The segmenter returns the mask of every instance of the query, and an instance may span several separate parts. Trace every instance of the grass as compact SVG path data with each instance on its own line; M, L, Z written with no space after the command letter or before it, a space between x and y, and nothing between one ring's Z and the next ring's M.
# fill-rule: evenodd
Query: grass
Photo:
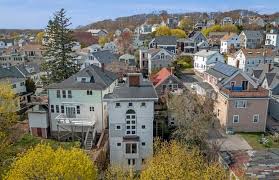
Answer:
M260 139L261 139L263 133L239 133L240 136L244 138L253 149L258 150L263 150L269 148L279 148L279 141L275 142L273 136L269 135L265 136L266 138L270 140L271 143L269 145L271 146L265 146L265 145L260 143Z
M29 133L25 133L19 140L14 143L10 145L6 148L4 153L0 154L0 180L1 178L1 174L5 174L3 173L8 170L10 165L14 161L18 154L23 153L29 149L30 148L35 146L40 143L44 143L48 144L55 149L57 149L59 147L66 148L64 149L69 149L73 147L79 148L80 147L80 143L78 142L59 142L55 140L49 139L44 139L30 135Z

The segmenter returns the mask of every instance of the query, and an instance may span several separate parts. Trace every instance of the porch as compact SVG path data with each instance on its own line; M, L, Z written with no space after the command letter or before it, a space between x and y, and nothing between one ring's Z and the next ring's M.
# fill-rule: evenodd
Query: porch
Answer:
M91 118L87 117L74 117L63 114L59 114L55 119L57 120L57 138L59 141L66 137L70 137L68 138L73 141L76 139L80 141L82 146L83 147L87 150L93 149L92 148L94 144L94 140L96 139L96 130L95 125L96 121L94 119L92 122Z

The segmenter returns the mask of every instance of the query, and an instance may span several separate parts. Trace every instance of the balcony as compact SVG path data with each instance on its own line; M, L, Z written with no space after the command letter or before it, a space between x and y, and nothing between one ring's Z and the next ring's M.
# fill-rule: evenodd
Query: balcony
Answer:
M88 120L91 118L85 117L79 117L71 118L73 117L68 117L64 114L59 114L55 119L59 122L57 123L62 125L79 126L92 126L92 128L95 124L95 121Z
M241 97L246 98L252 97L257 98L264 98L269 96L269 91L261 87L256 88L258 89L250 90L242 90L242 88L241 87L227 88L221 87L220 90L220 92L230 97L234 97L234 98L238 97L243 98Z

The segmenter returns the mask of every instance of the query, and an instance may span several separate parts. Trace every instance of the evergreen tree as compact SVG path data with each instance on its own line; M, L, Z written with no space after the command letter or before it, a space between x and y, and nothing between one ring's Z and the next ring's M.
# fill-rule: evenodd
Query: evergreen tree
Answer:
M72 49L74 40L72 35L73 33L69 28L70 24L70 19L66 17L66 13L64 9L62 9L55 13L53 19L49 21L49 22L45 31L45 35L44 39L46 40L45 49L46 51L44 55L45 63L43 64L43 68L48 74L46 78L46 83L56 83L68 78L79 70L79 66L75 63Z

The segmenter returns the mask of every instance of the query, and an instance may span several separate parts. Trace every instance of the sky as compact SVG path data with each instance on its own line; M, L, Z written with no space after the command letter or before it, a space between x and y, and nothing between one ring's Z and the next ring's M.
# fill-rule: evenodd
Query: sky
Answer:
M161 10L166 10L170 13L179 12L190 12L197 11L201 12L224 11L236 9L245 9L257 11L261 13L268 13L279 12L279 0L0 0L0 29L25 28L37 29L46 27L48 20L52 17L54 12L62 8L64 8L67 12L67 16L71 17L72 27L74 28L80 25L85 25L99 20L112 19L118 17L143 13L148 13Z

